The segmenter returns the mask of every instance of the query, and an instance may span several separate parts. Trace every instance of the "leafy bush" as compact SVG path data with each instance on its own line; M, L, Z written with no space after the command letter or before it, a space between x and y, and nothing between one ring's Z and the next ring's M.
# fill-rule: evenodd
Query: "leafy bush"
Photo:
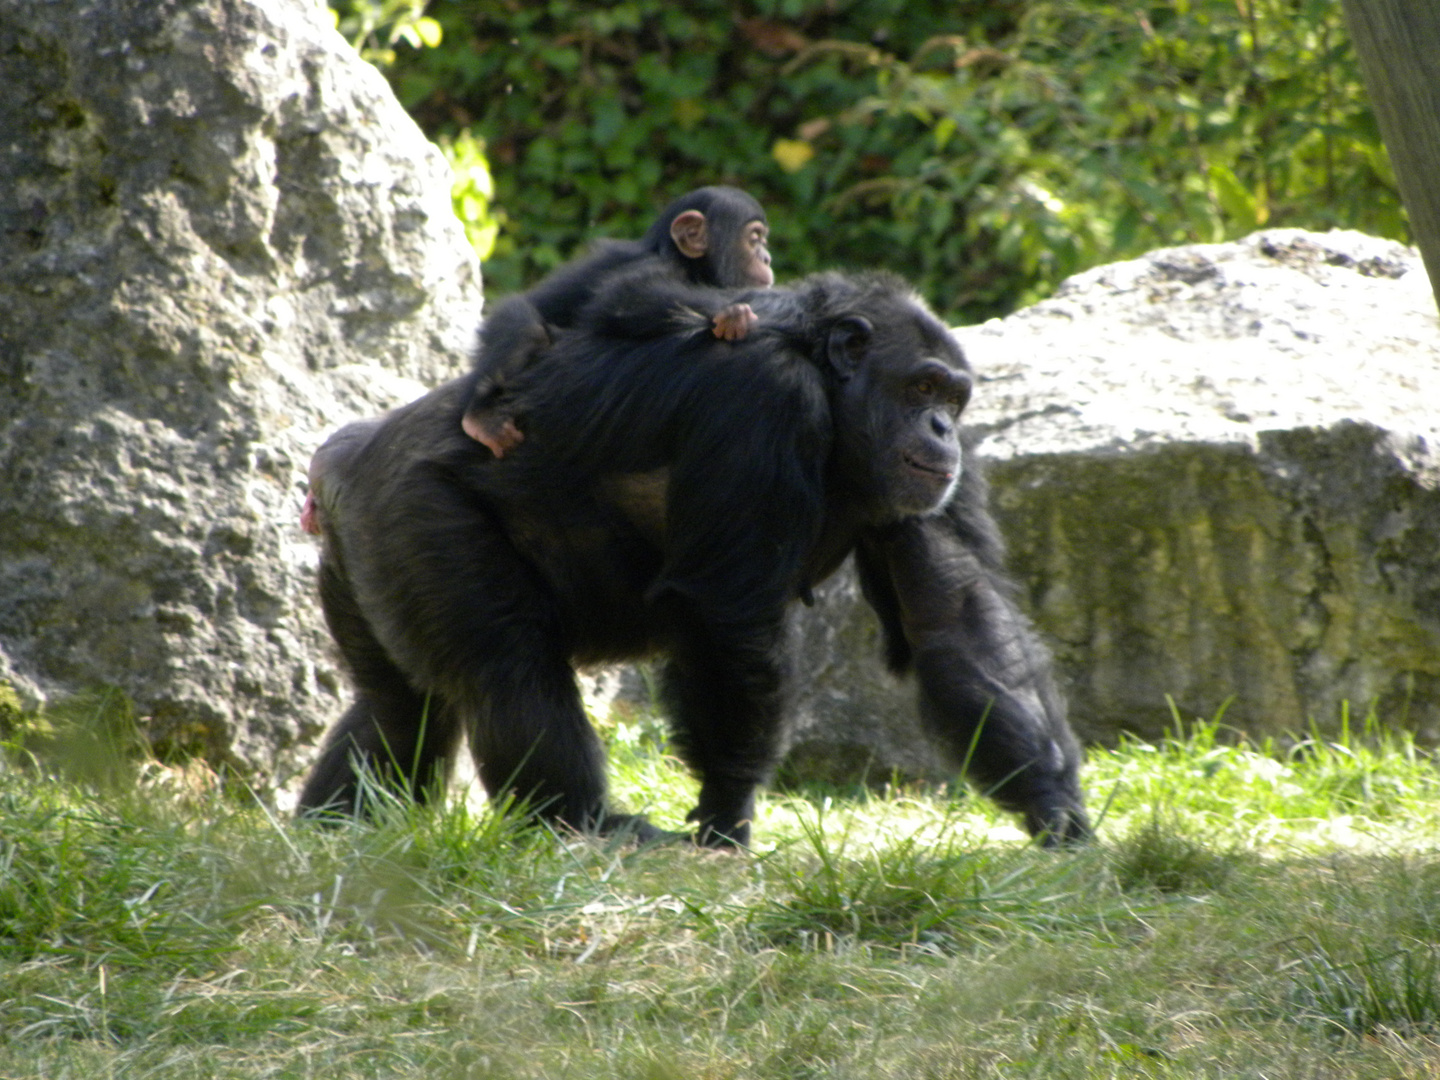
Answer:
M451 167L454 178L452 185L452 202L455 212L465 229L468 239L482 261L488 259L494 250L504 214L494 207L494 182L485 154L485 144L466 130L454 137L440 136L440 147Z
M331 8L337 29L366 59L383 68L396 61L396 45L403 42L414 48L440 45L441 29L436 21L423 14L428 0L342 0L343 10Z
M1234 238L1262 225L1347 226L1403 238L1405 223L1338 6L1326 0L1157 0L1135 6L1096 0L867 0L843 6L812 0L754 0L743 7L706 0L678 7L651 1L554 0L537 6L506 0L475 0L430 9L443 37L438 48L400 48L389 74L406 104L434 137L471 130L484 139L495 174L496 200L508 217L485 273L493 291L514 291L569 258L592 235L638 235L664 200L701 183L732 182L751 190L770 210L781 277L829 266L885 266L904 273L949 317L972 321L1041 297L1076 270L1166 244ZM384 48L419 36L413 2L349 0L352 24ZM361 7L391 18L356 22Z

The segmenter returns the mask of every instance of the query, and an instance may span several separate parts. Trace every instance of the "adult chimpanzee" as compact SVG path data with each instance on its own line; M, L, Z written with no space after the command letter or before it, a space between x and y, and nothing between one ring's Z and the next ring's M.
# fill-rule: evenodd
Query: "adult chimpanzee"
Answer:
M603 241L591 255L557 271L529 291L501 303L481 327L476 367L479 374L473 396L462 420L465 432L501 457L523 439L507 389L557 331L570 328L602 285L610 287L612 305L633 299L660 318L699 311L711 317L714 336L730 341L744 337L756 319L750 307L703 287L770 287L774 279L768 247L768 227L764 210L754 198L737 188L709 185L679 197L666 208L639 241Z
M968 368L950 333L896 277L831 274L789 288L734 297L755 307L761 321L741 342L719 343L701 315L686 329L627 325L601 302L516 380L534 438L497 463L457 423L474 391L473 373L391 414L333 462L343 497L325 517L320 591L328 622L354 676L357 700L332 732L300 798L304 810L359 810L362 765L423 798L443 774L465 730L487 791L525 796L540 815L580 828L655 834L647 823L607 812L602 746L584 716L572 665L665 652L664 685L678 751L701 778L696 840L709 846L748 842L755 790L776 763L792 666L786 611L854 551L867 597L882 618L891 666L917 672L925 722L958 764L1048 843L1078 839L1089 831L1078 786L1079 751L1049 686L1046 662L1008 596L982 486L962 472L959 418L972 386Z

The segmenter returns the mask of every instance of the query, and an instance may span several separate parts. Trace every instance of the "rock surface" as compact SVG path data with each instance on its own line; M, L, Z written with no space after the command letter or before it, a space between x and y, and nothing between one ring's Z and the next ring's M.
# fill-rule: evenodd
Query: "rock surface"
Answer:
M982 429L994 503L1027 610L1054 651L1076 731L1088 739L1112 740L1120 730L1155 736L1172 724L1171 702L1184 720L1215 717L1257 735L1335 729L1345 707L1357 722L1373 704L1383 724L1411 729L1425 742L1440 742L1440 322L1418 254L1400 245L1356 234L1270 230L1234 243L1168 249L1077 275L1048 300L1009 317L957 332L980 377L968 420ZM844 578L806 620L812 667L803 684L798 763L870 759L872 776L892 766L923 774L938 769L918 738L910 689L885 676L874 658L876 627Z
M32 705L52 696L113 685L132 697L159 749L197 750L261 777L296 766L299 748L338 713L341 686L313 596L314 547L296 525L310 451L341 421L381 411L462 367L480 302L478 267L449 206L449 171L374 71L335 32L323 7L308 0L146 0L0 0L0 463L0 674Z

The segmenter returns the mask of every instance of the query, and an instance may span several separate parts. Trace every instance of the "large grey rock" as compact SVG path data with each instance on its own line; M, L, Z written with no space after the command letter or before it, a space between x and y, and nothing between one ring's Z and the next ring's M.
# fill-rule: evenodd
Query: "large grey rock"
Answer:
M1215 717L1255 734L1335 729L1345 707L1357 721L1374 704L1382 722L1440 741L1440 323L1419 256L1401 245L1356 234L1271 230L1235 243L1170 249L1077 275L1047 301L1004 319L957 331L980 376L969 420L987 434L981 447L1024 604L1054 652L1078 733L1097 740L1126 730L1153 737L1172 723L1171 701L1184 720ZM804 682L797 739L802 762L871 759L872 776L894 765L919 774L938 769L914 723L913 690L885 676L876 660L876 629L849 579L840 579L806 622L810 664Z
M314 546L296 528L304 466L324 434L346 419L378 412L455 373L480 307L478 267L449 206L447 167L394 100L382 77L350 51L314 0L0 0L0 580L0 675L33 704L55 695L113 685L132 697L160 748L193 749L260 773L294 765L297 748L337 714L341 690L313 599Z

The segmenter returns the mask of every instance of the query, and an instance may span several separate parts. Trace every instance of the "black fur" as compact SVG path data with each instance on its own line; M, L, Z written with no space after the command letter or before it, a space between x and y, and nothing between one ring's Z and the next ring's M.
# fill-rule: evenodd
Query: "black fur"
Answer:
M476 380L469 410L476 414L500 408L517 378L557 333L573 327L603 288L607 294L607 303L630 327L664 328L677 311L697 311L712 319L727 302L713 287L738 288L749 285L743 231L752 222L766 223L765 211L753 197L735 187L711 186L697 189L671 202L639 241L602 241L590 255L560 268L530 290L501 302L482 324L475 362ZM670 235L672 221L690 209L705 214L711 246L702 258L686 258Z
M703 317L663 335L634 334L599 303L516 381L535 437L499 462L460 431L459 419L478 377L472 373L389 415L362 446L334 457L344 497L323 519L322 598L330 625L356 680L357 700L332 732L301 796L301 808L359 810L356 764L368 764L423 799L468 730L486 791L527 796L542 815L582 828L608 828L602 750L582 711L572 665L664 653L664 687L678 750L701 778L697 839L708 844L747 843L756 789L775 766L792 678L788 609L855 551L867 595L881 616L892 666L918 674L926 723L957 760L1049 841L1078 838L1087 831L1077 780L1079 752L1049 685L1046 661L1006 592L982 483L961 465L958 417L971 388L968 368L952 337L897 278L821 275L791 287L744 294L760 316L758 327L739 343L717 342ZM618 823L647 835L650 827L625 818Z

